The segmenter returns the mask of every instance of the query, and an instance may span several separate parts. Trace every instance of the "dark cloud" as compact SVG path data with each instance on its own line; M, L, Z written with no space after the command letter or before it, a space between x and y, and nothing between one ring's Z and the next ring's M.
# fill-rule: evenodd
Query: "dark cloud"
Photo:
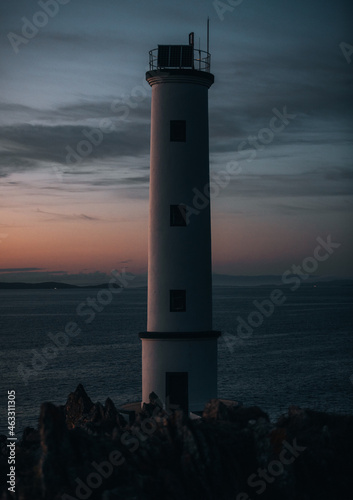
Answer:
M132 167L131 170L130 175L114 179L106 178L91 179L89 182L92 186L100 187L109 186L114 186L118 187L120 186L124 188L128 186L134 187L139 186L144 187L148 187L149 181L149 171L144 174L132 175L134 170Z
M353 180L353 170L348 168L349 167L334 167L329 171L325 173L325 178L328 180L336 181L340 181Z
M215 41L214 67L216 82L210 93L210 143L212 152L233 152L240 141L268 126L273 107L282 110L285 105L289 112L298 115L288 131L279 134L269 149L274 150L280 144L294 145L304 141L314 144L328 141L323 132L331 130L331 141L345 140L349 133L352 122L346 111L352 99L351 90L353 75L338 47L325 39L295 38L290 30L283 44L274 42L283 28L282 23L273 34L272 42L266 41L255 49L258 38L243 40L241 51L235 51L229 60L230 45L226 50L220 50L219 41ZM83 98L69 104L58 106L54 109L35 109L19 104L2 103L0 109L5 112L12 112L14 116L40 121L42 124L30 125L23 121L12 127L3 126L1 130L5 148L0 154L0 176L4 177L13 172L23 172L40 167L49 162L65 166L68 146L76 150L79 143L88 138L83 135L83 130L89 133L104 119L113 121L116 131L104 134L102 144L92 147L92 153L80 161L80 167L102 160L149 154L150 93L146 93L143 101L127 107L129 115L126 120L122 120L122 109L130 95L128 91L125 96L111 96L111 100L99 97ZM84 40L86 35L49 32L42 35L59 41L67 36L70 41ZM258 34L269 29L255 18L253 29ZM131 176L130 183L147 182L149 177ZM104 185L107 181L103 178L94 182ZM88 120L94 121L96 125L87 125ZM125 38L119 34L120 42ZM80 174L72 170L71 175Z
M352 202L348 201L352 199L353 191L353 182L348 182L344 180L353 178L351 172L338 167L318 168L311 171L283 174L256 173L252 171L251 176L245 172L230 180L229 185L220 193L222 197L232 198L232 202L228 204L231 212L238 211L239 203L244 204L244 200L263 205L266 201L266 206L271 207L278 213L290 214L304 212L315 212L319 214L324 212L347 211L352 210Z
M297 117L259 153L250 170L243 159L244 172L226 189L236 196L249 198L286 196L297 197L337 197L350 195L352 191L351 145L353 64L348 64L339 46L346 33L342 2L275 2L270 0L266 2L243 2L225 15L225 20L221 21L210 1L212 67L216 80L209 93L210 113L210 149L216 169L222 168L220 159L227 155L239 159L237 151L239 144L268 126L275 108L281 111L285 108ZM149 50L159 43L186 43L188 31L194 30L204 36L204 22L198 14L204 12L204 3L200 0L172 4L157 0L156 18L145 20L151 6L130 3L123 7L104 0L98 5L86 1L85 14L79 25L73 13L79 12L79 7L73 3L62 9L62 19L58 18L26 46L43 58L44 63L58 64L56 75L65 84L59 91L59 98L66 101L41 107L40 100L34 108L28 103L0 103L1 123L0 177L4 178L15 172L22 173L41 168L52 172L55 183L37 187L43 192L80 192L83 183L97 190L122 187L130 198L146 198L149 178L147 159L149 153L150 89L146 90L142 101L129 100L135 87L142 84ZM77 153L78 145L88 140L83 131L89 134L104 120L112 120L116 131L104 134L101 144L92 146L92 152L78 161L72 154L67 165L68 147ZM21 15L33 14L33 7L21 1L11 4L6 14L8 26L19 26ZM337 156L332 161L324 156L329 143ZM114 81L114 86L105 87L107 79ZM293 162L306 167L292 169ZM271 171L270 160L277 169L275 174ZM162 23L163 19L173 19L174 23ZM75 78L80 80L80 87L75 87ZM84 214L71 216L81 219ZM100 22L95 18L100 11ZM15 60L11 53L11 66Z
M79 101L58 107L55 111L55 115L51 114L51 118L59 119L74 120L78 122L90 119L112 120L115 126L120 130L126 128L125 120L131 119L136 123L142 122L148 126L150 122L150 94L147 90L142 95L142 89L139 93L135 92L137 97L131 96L128 92L111 96L111 100L104 100L103 102L99 96L94 96L90 99L80 99ZM131 90L132 93L134 87Z
M6 273L23 272L27 272L40 271L43 269L41 268L32 268L28 267L26 268L0 268L0 272L2 273Z
M37 208L36 212L50 217L46 218L47 221L54 221L61 220L70 221L70 220L74 221L78 220L83 221L98 221L102 222L102 219L84 214L66 214L49 212L38 209Z
M230 141L239 139L267 126L272 114L272 108L282 109L285 105L289 112L298 116L290 128L299 132L305 137L316 133L315 142L323 131L332 131L334 141L339 134L348 139L353 124L352 115L348 110L353 107L353 95L351 91L353 80L353 74L339 47L339 41L334 42L330 36L292 39L293 33L289 30L282 43L274 44L278 31L271 33L271 42L266 40L256 47L253 39L242 40L241 50L236 50L230 59L228 50L224 50L213 56L216 81L210 92L210 118L211 146L214 151L227 151L232 149ZM282 133L280 141L285 137Z
M0 126L0 132L2 139L2 150L0 154L0 175L5 176L13 172L21 172L43 167L43 163L53 163L61 165L86 165L101 159L119 159L130 156L134 157L149 153L149 127L143 124L125 122L123 130L118 130L119 123L111 125L117 129L113 131L103 128L99 130L96 126L78 125L66 125L52 126L23 124L15 126Z

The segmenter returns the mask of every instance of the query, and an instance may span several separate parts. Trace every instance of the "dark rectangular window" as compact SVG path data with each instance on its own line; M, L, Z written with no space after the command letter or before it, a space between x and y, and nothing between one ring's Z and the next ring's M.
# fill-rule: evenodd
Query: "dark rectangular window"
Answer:
M171 120L170 123L170 141L175 142L186 142L186 121L184 120Z
M170 312L185 312L186 310L186 290L170 290Z
M170 205L170 226L186 226L186 206L181 204L179 205Z

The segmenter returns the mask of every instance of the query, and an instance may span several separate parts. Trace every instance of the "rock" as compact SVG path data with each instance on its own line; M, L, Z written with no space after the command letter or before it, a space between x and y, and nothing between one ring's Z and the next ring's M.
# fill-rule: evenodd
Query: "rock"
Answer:
M86 393L86 392L81 384L79 384L74 392L69 394L67 401L64 408L66 417L66 423L68 428L74 428L77 422L84 417L88 415L91 410L93 406L93 403Z
M24 448L38 447L38 446L40 442L40 434L38 430L31 427L26 427L23 432L23 434L21 440L21 446Z
M262 418L268 422L269 422L269 416L258 407L251 407L247 408L233 402L217 399L212 399L207 403L203 412L202 417L207 420L220 421L227 421L236 423L241 427L247 426L250 421L256 422L258 419Z
M167 415L167 414L163 409L163 405L157 394L153 392L152 391L149 395L149 403L143 403L142 410L140 414L141 419L153 417L160 416L162 417Z
M352 473L353 467L352 453L353 445L353 416L332 414L305 409L292 406L277 422L277 430L286 433L285 441L305 449L293 463L293 467L298 495L303 491L310 498L329 500L336 498L348 500L352 498L353 484L353 477Z
M111 399L107 398L104 407L100 402L93 403L85 391L80 383L75 391L68 396L68 399L64 407L64 411L66 418L66 425L70 430L78 426L85 429L92 434L99 433L112 432L116 428L122 428L126 425L125 420L122 415L120 415Z
M150 404L152 404L162 409L163 407L163 405L161 401L157 395L156 393L152 392L149 395L149 400Z
M81 385L69 395L66 406L60 407L47 403L42 404L38 429L26 428L16 448L17 499L26 500L66 500L85 497L91 500L200 500L249 500L261 495L261 500L350 500L353 489L353 416L334 415L293 407L274 424L269 421L267 414L257 407L246 408L225 400L212 400L206 405L202 418L191 420L180 410L168 415L162 410L156 394L152 393L147 408L151 413L140 416L128 427L109 397L104 404L92 402ZM8 471L6 443L6 436L0 436L0 461L1 477L5 478ZM1 482L0 498L6 498L5 481Z
M65 420L65 415L63 409L50 403L44 403L41 407L39 422L39 428L42 453L40 461L40 465L43 493L45 499L51 500L63 486L65 487L68 483L68 479L70 475L70 469L73 453L68 431Z

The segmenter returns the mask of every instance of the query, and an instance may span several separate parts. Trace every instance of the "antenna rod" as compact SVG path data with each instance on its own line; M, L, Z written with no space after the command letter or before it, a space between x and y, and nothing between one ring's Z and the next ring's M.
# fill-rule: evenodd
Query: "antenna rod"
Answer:
M209 53L209 16L207 19L207 53Z

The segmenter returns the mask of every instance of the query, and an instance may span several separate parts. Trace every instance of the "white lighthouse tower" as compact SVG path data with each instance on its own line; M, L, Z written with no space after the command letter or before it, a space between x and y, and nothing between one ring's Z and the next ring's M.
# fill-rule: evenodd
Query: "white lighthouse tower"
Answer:
M156 392L167 410L179 407L187 411L201 411L208 400L217 396L217 339L220 333L212 330L211 236L209 197L205 196L209 187L208 90L214 82L214 76L210 72L210 53L194 48L192 32L187 45L160 45L150 52L150 69L145 76L152 89L150 176L150 197L148 267L148 318L147 331L139 334L142 341L142 402L148 402L150 392Z

